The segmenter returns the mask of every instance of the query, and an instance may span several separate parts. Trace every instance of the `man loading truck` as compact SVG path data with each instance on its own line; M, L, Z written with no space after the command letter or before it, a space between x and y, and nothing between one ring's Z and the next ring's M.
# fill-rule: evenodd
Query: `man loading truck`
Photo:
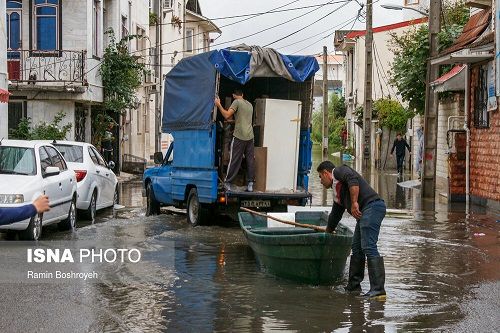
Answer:
M243 155L245 155L247 170L247 192L253 192L253 187L255 175L254 137L252 122L253 116L253 107L251 103L244 99L242 89L236 88L232 95L234 100L227 111L222 105L219 98L215 98L215 104L225 119L228 120L234 116L235 120L235 127L230 147L230 158L224 185L228 191L234 189L232 183L237 176L242 162Z

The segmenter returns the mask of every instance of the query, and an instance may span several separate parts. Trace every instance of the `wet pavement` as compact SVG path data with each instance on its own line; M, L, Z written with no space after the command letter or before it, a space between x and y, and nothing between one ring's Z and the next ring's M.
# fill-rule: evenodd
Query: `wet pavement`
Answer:
M373 175L372 181L390 208L415 209L415 217L411 219L386 218L382 225L378 248L385 258L387 302L367 302L345 294L341 285L320 287L296 284L259 271L252 252L238 226L230 221L215 221L214 225L191 228L185 221L185 216L165 213L159 216L145 217L139 182L122 183L120 201L125 207L114 218L110 209L98 213L98 220L96 224L80 223L76 232L60 232L55 228L44 228L43 240L77 240L104 241L119 247L124 239L132 239L137 246L148 251L147 260L151 267L135 275L138 279L134 284L111 280L92 284L1 284L3 298L0 302L0 332L40 331L49 332L272 332L401 332L500 332L500 225L498 212L488 212L476 206L467 215L462 205L449 206L439 200L421 203L417 189L404 189L397 186L397 177L389 172ZM321 186L314 171L311 178L314 204L321 204ZM165 259L163 245L172 244L174 264ZM316 149L313 170L320 161ZM353 228L355 220L349 218L344 222ZM362 285L364 291L369 288L367 277Z

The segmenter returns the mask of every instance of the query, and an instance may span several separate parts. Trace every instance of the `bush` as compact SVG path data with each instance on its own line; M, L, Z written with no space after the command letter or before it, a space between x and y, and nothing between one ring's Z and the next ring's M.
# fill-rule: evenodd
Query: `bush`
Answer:
M62 140L66 139L66 136L70 130L73 124L67 124L61 127L59 124L63 120L66 115L62 110L56 114L52 123L42 122L33 127L31 125L31 118L23 118L16 129L11 130L11 136L13 139L28 140Z

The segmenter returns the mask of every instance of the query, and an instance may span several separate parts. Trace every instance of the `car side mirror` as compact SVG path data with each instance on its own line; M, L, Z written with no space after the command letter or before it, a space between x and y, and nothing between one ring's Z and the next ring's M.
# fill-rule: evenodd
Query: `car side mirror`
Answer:
M113 169L115 168L115 164L114 161L109 161L107 164L107 165L109 169Z
M45 169L45 177L54 176L54 175L58 175L60 174L60 170L59 167L50 166Z
M154 162L156 164L162 164L163 162L164 156L163 158L163 153L161 152L155 152L153 156Z

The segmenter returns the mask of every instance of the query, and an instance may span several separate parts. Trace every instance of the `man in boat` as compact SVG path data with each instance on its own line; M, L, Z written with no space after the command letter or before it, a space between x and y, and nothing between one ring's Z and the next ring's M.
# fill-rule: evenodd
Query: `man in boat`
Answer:
M242 162L243 154L245 156L247 167L247 191L252 192L253 190L255 170L254 161L254 138L252 118L253 118L253 106L249 101L245 100L241 89L235 89L233 93L233 102L227 111L222 105L219 98L215 98L215 104L225 119L227 120L234 116L235 120L235 127L231 144L229 164L225 180L225 185L228 190L232 190L232 183L237 176Z
M385 273L384 262L377 249L377 244L381 223L386 213L386 204L361 175L347 165L336 167L331 161L324 161L319 164L317 171L324 187L333 189L333 206L328 221L326 232L333 232L336 228L341 219L343 214L346 209L357 221L352 242L352 252L349 269L349 280L345 288L348 292L357 293L361 292L360 284L364 278L365 260L368 264L368 272L370 283L370 290L364 296L371 299L385 300L386 294L384 287L385 281Z

